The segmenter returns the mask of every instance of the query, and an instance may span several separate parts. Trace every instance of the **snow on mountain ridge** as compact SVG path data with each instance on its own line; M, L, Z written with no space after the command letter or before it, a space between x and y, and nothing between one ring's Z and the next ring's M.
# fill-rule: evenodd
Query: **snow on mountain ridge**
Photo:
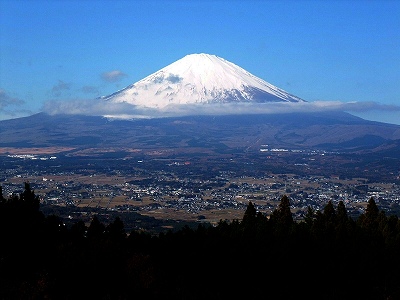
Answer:
M223 102L305 102L305 101L257 77L240 67L218 56L201 53L202 54L190 54L131 85L117 92L101 98L118 103L123 102L144 107L157 108L163 108L170 104L218 103Z

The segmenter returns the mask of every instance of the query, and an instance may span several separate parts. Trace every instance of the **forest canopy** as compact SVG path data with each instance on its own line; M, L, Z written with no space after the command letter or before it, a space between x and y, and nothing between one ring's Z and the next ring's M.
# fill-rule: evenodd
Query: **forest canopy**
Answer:
M123 221L118 216L105 225L95 214L88 225L79 219L71 226L67 227L58 215L45 215L40 208L40 202L29 184L25 183L23 192L5 198L0 187L0 299L7 299L135 299L139 298L152 299L225 299L241 297L252 298L273 295L277 298L305 297L309 299L400 299L400 221L396 215L387 216L384 211L380 210L372 196L369 200L365 212L355 220L348 216L344 203L328 201L322 210L315 211L310 206L302 221L294 221L290 208L290 198L283 194L277 208L268 216L258 211L252 202L248 203L242 219L232 221L222 220L215 226L200 223L196 229L186 226L178 230L168 230L157 235L141 230L126 232Z

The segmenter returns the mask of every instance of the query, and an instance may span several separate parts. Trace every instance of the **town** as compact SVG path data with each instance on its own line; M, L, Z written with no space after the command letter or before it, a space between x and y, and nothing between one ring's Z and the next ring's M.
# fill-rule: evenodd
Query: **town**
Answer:
M221 220L237 220L242 218L250 200L260 212L269 215L278 207L281 197L286 194L290 199L293 216L297 220L302 220L309 206L315 211L322 210L329 200L335 205L340 201L344 202L350 216L356 218L363 213L369 199L373 197L380 208L388 214L400 214L400 172L398 164L368 155L363 155L282 149L269 149L264 144L258 153L236 153L210 156L180 154L166 155L161 151L157 153L121 155L109 153L100 157L96 156L74 156L51 154L17 154L0 156L3 167L0 174L2 190L5 197L22 191L24 182L29 182L32 188L40 198L43 209L60 215L68 222L72 223L78 219L85 219L88 223L92 214L100 214L108 219L117 214L122 216L129 230L143 228L143 220L137 216L147 217L157 220L173 220L179 222L205 223L216 224Z

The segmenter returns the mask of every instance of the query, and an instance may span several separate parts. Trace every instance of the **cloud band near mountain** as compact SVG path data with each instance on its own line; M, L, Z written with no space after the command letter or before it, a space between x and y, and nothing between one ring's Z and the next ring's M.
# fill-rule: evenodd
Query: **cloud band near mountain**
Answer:
M172 117L192 115L218 115L251 114L272 114L281 113L331 111L338 111L357 112L380 111L400 112L400 106L396 105L386 105L373 102L351 102L329 101L321 101L298 103L277 102L261 103L229 103L207 104L185 104L181 105L177 104L169 105L160 109L143 107L125 103L113 103L99 99L91 99L89 100L74 100L66 101L52 100L45 103L43 111L50 114L75 114L99 116L103 116L128 119L141 118L149 118Z

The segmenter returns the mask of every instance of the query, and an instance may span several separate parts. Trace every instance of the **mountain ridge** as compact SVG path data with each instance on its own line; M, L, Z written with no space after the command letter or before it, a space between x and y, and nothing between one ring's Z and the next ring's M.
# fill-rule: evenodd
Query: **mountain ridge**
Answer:
M74 148L70 152L92 148L99 152L115 151L160 151L166 155L166 153L225 153L250 151L258 153L264 144L271 148L284 148L292 150L313 150L355 152L371 152L384 151L393 155L400 155L398 148L400 137L400 125L388 124L365 120L346 113L306 113L234 115L208 116L192 116L128 120L110 120L104 117L77 115L50 115L43 113L19 119L0 121L0 148L14 147L19 148L62 147Z

